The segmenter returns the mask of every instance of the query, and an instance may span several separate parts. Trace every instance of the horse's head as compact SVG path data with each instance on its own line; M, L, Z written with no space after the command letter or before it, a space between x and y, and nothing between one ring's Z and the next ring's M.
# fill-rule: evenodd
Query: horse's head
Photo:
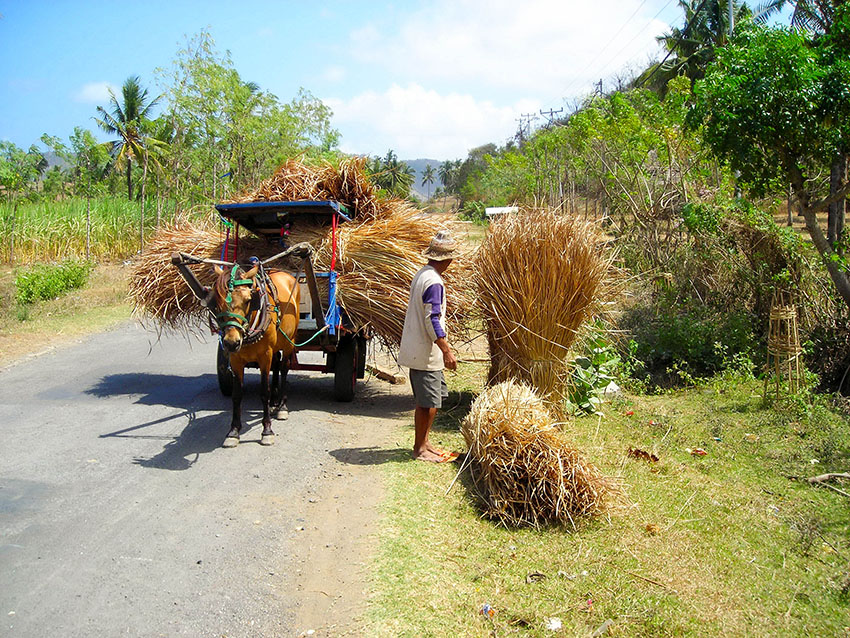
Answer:
M251 311L254 283L254 279L258 271L258 265L246 272L235 264L231 269L225 270L216 265L215 270L218 276L215 285L215 294L218 311L216 318L223 345L230 352L236 352L241 348L245 335L249 328L249 316Z

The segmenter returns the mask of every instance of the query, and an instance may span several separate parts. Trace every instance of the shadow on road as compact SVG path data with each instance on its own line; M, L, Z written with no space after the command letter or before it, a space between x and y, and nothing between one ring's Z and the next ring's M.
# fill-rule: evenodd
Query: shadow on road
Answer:
M193 418L190 414L190 419L188 424L177 437L167 442L161 452L148 459L138 457L132 462L143 467L164 470L183 470L190 469L199 459L201 455L220 448L228 429L220 415L211 415L200 418ZM121 436L113 433L101 436Z
M165 374L122 373L105 376L85 392L99 398L131 397L136 404L176 408L181 412L101 434L98 438L161 438L167 441L161 452L148 459L136 458L133 462L144 467L167 470L185 470L191 468L201 455L219 448L228 430L231 406L230 399L220 394L215 374L205 374L193 377ZM332 412L338 415L375 416L381 418L392 418L412 411L411 396L395 391L375 380L359 383L355 400L347 404L333 400L333 376L307 373L289 373L288 406L294 418L300 410ZM357 449L332 451L341 462L364 465L406 461L409 457L408 450ZM244 425L243 434L250 432L262 420L259 396L259 375L248 373L246 377L242 414ZM188 419L188 423L176 438L145 434L145 429L176 419ZM255 442L249 435L245 443ZM197 416L206 411L214 414Z
M220 394L216 377L213 373L191 377L163 374L126 373L105 376L85 392L101 399L125 395L137 397L135 403L146 405L160 405L194 411L229 410L231 405L229 398ZM313 373L290 372L288 378L288 405L290 410L309 409L355 415L380 415L390 418L413 410L411 395L391 391L381 382L373 379L358 383L355 400L349 403L337 402L333 395L333 376ZM259 374L249 369L245 378L243 410L259 410Z
M202 410L216 410L228 406L231 401L217 392L217 381L214 373L191 377L165 374L131 373L105 375L98 383L84 392L99 398L106 398L125 395L138 397L134 403L145 405L161 405L185 409Z
M358 448L342 448L330 451L329 454L342 463L353 465L377 465L387 463L395 463L411 461L411 455L410 450L401 448L389 449L384 449L372 447L362 447Z

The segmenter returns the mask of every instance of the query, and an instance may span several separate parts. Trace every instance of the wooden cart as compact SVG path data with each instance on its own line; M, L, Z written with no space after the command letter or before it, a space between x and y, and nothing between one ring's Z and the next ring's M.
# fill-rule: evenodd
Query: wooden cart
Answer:
M300 201L296 202L263 202L220 204L215 207L223 218L233 225L233 242L228 234L222 258L227 259L232 251L233 263L247 256L239 255L238 232L240 227L280 247L280 252L263 263L286 256L301 258L301 267L294 274L300 286L299 324L295 340L296 348L291 357L289 369L321 371L334 374L334 397L340 401L351 401L355 395L357 380L364 378L368 343L371 336L368 331L354 326L337 302L336 287L335 254L329 271L314 271L312 250L308 244L288 245L289 233L298 231L300 225L327 226L332 235L334 254L336 250L336 232L340 224L351 220L344 205L334 201ZM209 298L209 292L197 279L187 265L203 261L188 255L177 253L171 259L196 296L204 302ZM231 395L233 381L229 363L229 356L219 343L217 350L217 375L220 389L224 395ZM306 351L318 351L324 354L324 364L299 363L298 354ZM319 282L324 278L327 282L327 295L320 294Z

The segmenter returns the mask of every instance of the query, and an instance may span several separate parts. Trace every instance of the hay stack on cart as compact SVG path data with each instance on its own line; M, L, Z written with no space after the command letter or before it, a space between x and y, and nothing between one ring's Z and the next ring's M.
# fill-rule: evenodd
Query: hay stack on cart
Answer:
M365 158L346 158L337 163L307 164L298 160L290 160L254 189L237 196L231 203L321 201L334 201L343 205L352 219L335 228L308 220L295 220L289 228L281 229L281 241L293 245L305 241L314 246L316 269L337 271L337 301L357 328L368 329L390 347L399 345L411 278L426 261L422 254L436 231L453 225L449 216L426 215L405 201L383 196L365 174ZM174 329L198 328L204 325L205 312L177 272L171 265L171 253L179 252L201 258L218 259L233 254L236 243L240 261L252 255L265 259L281 251L281 242L271 242L251 236L237 237L237 228L223 230L217 216L201 221L180 220L160 230L149 243L145 252L136 263L131 274L130 295L137 313L163 328ZM448 316L454 330L461 327L470 307L471 290L462 263L449 277ZM191 268L202 284L209 285L213 278L211 267L199 265Z

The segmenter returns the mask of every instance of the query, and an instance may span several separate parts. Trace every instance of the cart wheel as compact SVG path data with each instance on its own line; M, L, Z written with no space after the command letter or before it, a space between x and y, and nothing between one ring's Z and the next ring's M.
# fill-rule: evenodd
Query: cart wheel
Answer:
M340 341L336 351L334 371L334 395L337 401L350 402L354 398L357 378L357 365L359 345L356 338L347 338Z
M218 382L221 393L225 396L231 396L233 389L233 377L230 365L229 355L220 344L217 350L217 374Z

